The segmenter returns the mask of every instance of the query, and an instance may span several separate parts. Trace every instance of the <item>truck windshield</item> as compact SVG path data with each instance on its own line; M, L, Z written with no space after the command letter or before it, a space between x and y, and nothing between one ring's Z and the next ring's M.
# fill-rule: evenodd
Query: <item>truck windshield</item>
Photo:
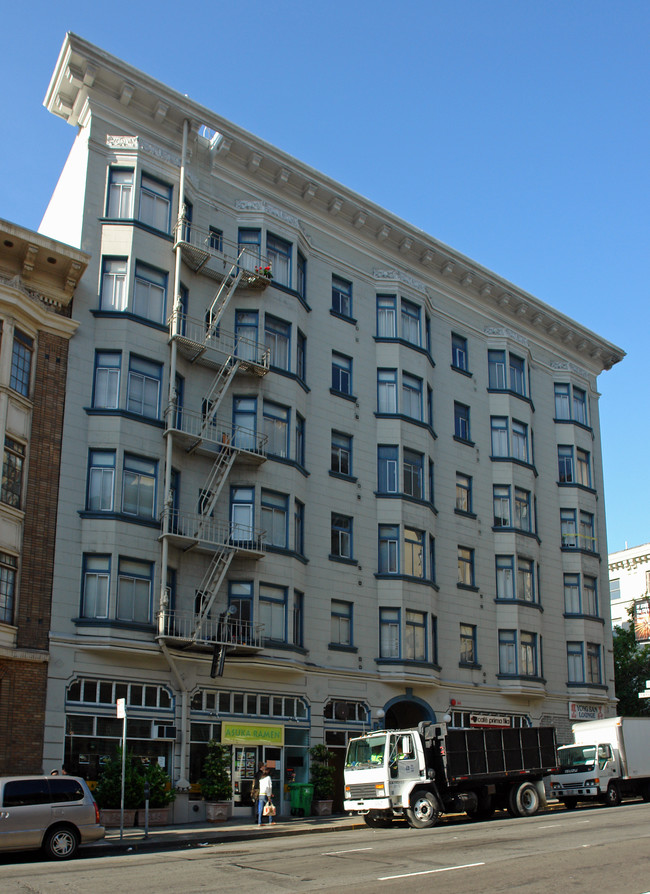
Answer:
M384 734L381 736L370 736L349 741L345 765L346 769L365 769L370 767L383 765L386 743L386 738Z
M584 745L580 746L574 746L558 749L558 754L560 767L565 769L572 768L585 768L594 764L596 753L596 748L592 745Z

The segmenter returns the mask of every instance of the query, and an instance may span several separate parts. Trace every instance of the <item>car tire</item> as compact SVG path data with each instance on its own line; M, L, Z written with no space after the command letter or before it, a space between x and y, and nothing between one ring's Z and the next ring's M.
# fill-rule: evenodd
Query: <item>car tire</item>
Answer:
M535 815L538 812L540 804L540 795L535 785L530 782L524 782L517 786L513 786L510 790L508 798L508 810L511 815L515 817L527 817Z
M576 809L578 803L577 798L565 798L562 802L567 810L572 810Z
M70 859L76 855L78 849L80 836L77 830L68 826L51 828L46 834L43 843L42 848L46 856L53 860L61 860Z
M621 802L621 794L619 788L614 784L610 784L607 789L605 802L607 806L612 807L619 806Z
M440 816L440 812L437 800L433 794L425 791L421 791L415 793L412 799L410 808L406 808L405 812L409 825L413 828L419 829L433 827L438 821Z

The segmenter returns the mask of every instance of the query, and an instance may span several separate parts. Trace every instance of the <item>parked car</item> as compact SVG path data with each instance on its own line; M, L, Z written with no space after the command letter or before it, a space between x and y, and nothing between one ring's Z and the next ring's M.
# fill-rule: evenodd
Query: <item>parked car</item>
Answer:
M104 838L104 828L100 823L98 807L85 781L78 777L63 775L59 776L15 776L0 777L0 852L33 850L41 848L48 858L56 860L69 859L75 855L79 846Z

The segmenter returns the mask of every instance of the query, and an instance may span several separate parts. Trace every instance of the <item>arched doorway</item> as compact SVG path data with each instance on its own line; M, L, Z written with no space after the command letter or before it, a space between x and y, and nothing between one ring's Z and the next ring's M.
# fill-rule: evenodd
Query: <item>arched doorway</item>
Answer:
M413 696L409 697L399 697L388 702L385 708L385 729L407 729L417 727L418 723L425 721L435 722L435 711L423 700Z

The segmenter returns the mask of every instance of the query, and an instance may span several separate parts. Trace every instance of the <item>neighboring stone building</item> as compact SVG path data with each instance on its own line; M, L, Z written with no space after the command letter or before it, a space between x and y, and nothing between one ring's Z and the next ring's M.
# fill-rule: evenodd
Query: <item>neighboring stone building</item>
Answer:
M650 641L650 629L648 623L650 596L650 542L642 545L614 552L609 555L609 581L611 605L611 617L612 627L621 626L627 627L630 621L629 610L635 609L634 621L637 628L637 641L645 643Z
M89 259L85 253L0 219L0 435L3 446L2 482L0 492L0 775L15 772L40 772L42 767L52 585L68 344L78 324L69 318L74 291Z
M91 266L74 300L81 327L70 348L52 626L46 757L93 778L122 735L115 698L127 699L129 747L144 758L160 758L182 786L197 784L208 738L233 745L234 811L247 812L246 796L258 758L273 762L278 780L307 779L307 746L324 740L341 759L347 738L372 725L407 725L451 711L456 725L555 724L566 733L575 709L612 714L614 703L603 490L597 376L623 358L622 351L568 317L352 191L74 35L67 35L46 98L46 107L78 130L75 142L40 229L92 252ZM177 820L188 807L182 797L176 801Z

